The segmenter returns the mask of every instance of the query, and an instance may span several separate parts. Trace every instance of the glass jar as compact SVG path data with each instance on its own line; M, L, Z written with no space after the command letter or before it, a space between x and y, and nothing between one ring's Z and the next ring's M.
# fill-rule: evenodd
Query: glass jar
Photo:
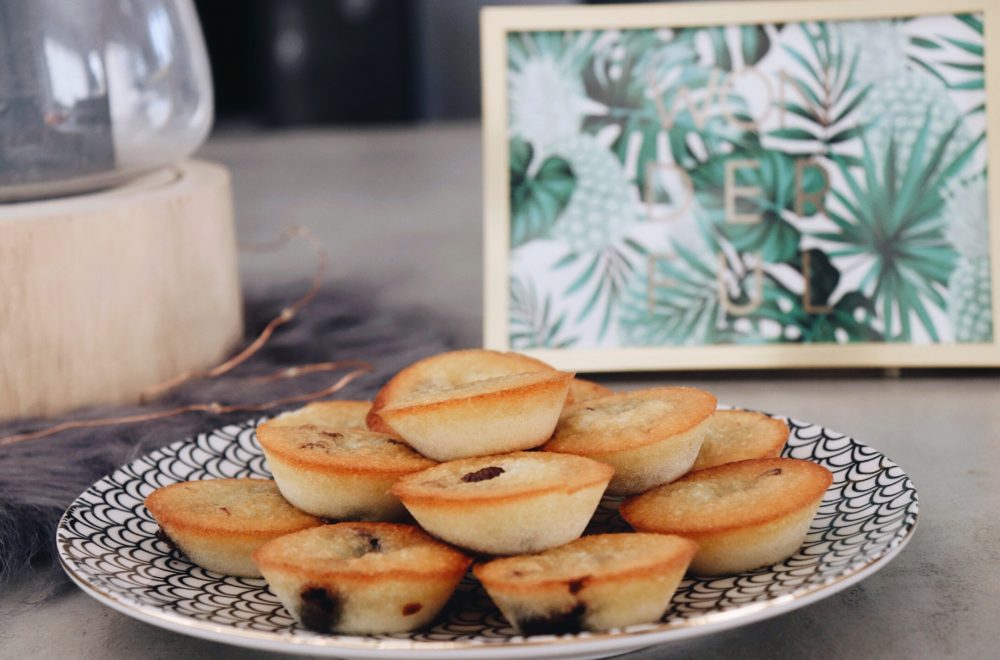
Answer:
M80 193L115 185L138 175L189 156L203 143L211 126L213 104L210 72L203 38L191 0L0 0L0 202Z

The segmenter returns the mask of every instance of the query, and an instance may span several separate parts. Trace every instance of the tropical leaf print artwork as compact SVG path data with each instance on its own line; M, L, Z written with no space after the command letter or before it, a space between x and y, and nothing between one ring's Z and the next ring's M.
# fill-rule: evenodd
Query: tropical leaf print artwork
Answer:
M574 175L568 163L561 158L549 157L542 162L533 175L528 172L532 162L533 150L530 144L515 138L510 144L511 228L511 246L516 247L531 240L548 236L558 217L569 201L575 185Z
M974 15L962 15L955 17L969 29L953 36L936 34L929 37L913 37L912 43L925 52L911 55L911 60L952 90L963 90L976 91L983 90L985 86L984 69L984 27L982 18ZM976 113L985 111L985 101L973 107L970 112Z
M787 213L796 206L796 191L801 183L802 190L814 191L823 186L815 167L802 168L801 181L797 181L795 161L792 157L775 151L752 150L715 158L691 171L695 198L699 202L698 211L710 219L718 232L729 240L738 251L758 253L766 261L775 263L788 261L796 257L802 233L787 220ZM741 215L754 215L760 217L756 222L738 223L728 221L725 203L727 185L750 187L761 193L753 199L743 198L736 200L735 211ZM803 213L816 212L811 208L803 208ZM731 172L727 183L727 169Z
M943 160L949 141L958 127L958 123L936 143L930 141L931 118L929 116L914 145L906 169L898 170L895 143L891 138L883 160L878 163L869 147L865 146L862 171L858 176L843 163L840 169L849 191L834 190L834 195L842 211L830 209L829 215L840 231L820 233L818 237L842 246L830 251L833 257L867 256L869 264L860 288L869 292L881 311L881 319L888 340L909 342L913 341L912 320L917 319L933 341L940 341L937 325L931 317L929 307L947 309L946 287L955 264L956 252L946 238L946 220L943 216L945 185L964 169L972 153L973 143L950 162Z
M722 92L726 98L724 106L705 101L705 95L717 95L723 90L724 72L699 64L696 43L699 30L682 30L665 35L656 31L649 30L624 34L610 44L607 54L595 53L583 74L584 85L591 97L602 104L602 109L587 116L583 125L583 130L595 135L611 129L613 137L611 149L622 162L633 181L642 192L649 165L662 161L669 152L670 159L687 167L712 154L723 152L742 139L746 131L726 119L726 113L746 120L739 96ZM669 148L665 151L660 143L667 140Z
M622 305L621 340L623 346L678 345L707 345L748 341L751 337L734 326L735 316L728 313L729 308L746 305L754 295L755 282L753 270L742 263L732 270L738 274L721 291L717 281L719 246L710 230L700 227L695 238L671 241L670 252L662 255L650 254L643 269L637 272L625 293Z
M986 213L985 176L979 175L947 191L943 216L949 219L948 238L958 253L958 260L948 284L949 315L957 340L968 342L988 342L993 340L993 326L990 301L992 294L989 252L990 238L987 225L980 220Z
M557 348L568 348L576 342L576 338L563 330L567 320L565 313L554 318L551 295L541 301L532 282L525 282L515 279L510 282L510 301L511 347L517 349L534 347Z
M770 40L767 27L763 26L742 26L740 27L715 27L698 30L699 34L709 42L712 55L709 62L711 66L727 71L733 71L752 66L761 60L767 53L770 47Z
M615 316L620 299L629 282L639 269L643 260L648 253L645 247L632 239L627 238L619 243L611 244L596 252L585 254L570 252L553 267L557 269L574 269L576 274L571 284L562 291L562 296L585 295L585 301L573 321L579 324L591 318L599 319L598 338L605 336Z
M508 41L510 112L510 128L513 137L518 137L530 143L537 152L544 153L550 142L576 135L585 114L596 104L586 96L579 74L594 40L593 33L574 33L544 32L514 35Z
M984 25L979 13L862 21L829 21L741 26L511 33L507 38L510 172L510 339L515 348L572 348L787 343L956 343L993 341L992 272L985 171Z
M779 111L800 119L793 125L780 127L770 132L770 137L793 141L792 150L797 153L811 153L826 155L844 152L841 146L864 133L864 125L857 120L856 111L872 88L872 83L861 84L858 74L859 51L851 54L838 27L821 23L814 26L798 25L808 46L807 50L792 44L782 44L783 49L794 62L795 74L781 73L779 82L788 81L796 94L789 92L778 103Z
M631 226L638 221L639 209L627 176L618 160L590 135L582 135L553 144L553 153L565 161L574 174L575 184L552 232L553 237L567 245L572 252L581 253L599 252L622 238Z
M826 253L817 249L810 249L802 252L792 264L803 276L803 285L808 287L808 296L801 291L793 291L781 282L771 277L769 286L764 289L764 301L753 313L754 320L762 324L771 321L781 326L781 334L772 340L803 343L843 343L884 341L884 335L869 322L877 313L873 301L860 291L848 291L834 299L834 294L843 276ZM807 260L810 265L807 275L805 265Z

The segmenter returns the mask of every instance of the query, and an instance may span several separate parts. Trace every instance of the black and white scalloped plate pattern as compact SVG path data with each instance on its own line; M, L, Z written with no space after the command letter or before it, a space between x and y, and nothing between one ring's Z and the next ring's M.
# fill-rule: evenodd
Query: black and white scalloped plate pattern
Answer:
M879 452L844 435L811 424L788 420L792 431L784 455L819 462L835 474L803 547L779 565L727 577L684 579L660 622L606 632L558 636L518 637L474 580L467 577L435 626L414 634L363 636L319 635L297 626L261 579L228 577L199 568L174 553L156 536L157 526L142 502L153 489L178 481L217 478L270 476L254 433L256 419L176 443L138 459L94 484L67 509L58 527L57 542L60 561L71 578L90 595L105 604L137 619L185 634L221 642L275 651L355 658L394 658L601 657L742 625L791 610L834 594L881 568L909 542L918 518L917 492L905 472ZM589 531L626 531L627 527L617 514L617 501L606 500L596 514Z

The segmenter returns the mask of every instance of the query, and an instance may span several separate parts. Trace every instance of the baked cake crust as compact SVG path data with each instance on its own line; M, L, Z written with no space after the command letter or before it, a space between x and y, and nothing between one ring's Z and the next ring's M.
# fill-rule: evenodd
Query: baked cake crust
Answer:
M293 616L306 627L324 633L336 632L357 634L403 632L423 627L432 621L451 597L471 562L470 558L440 542L414 526L383 523L340 523L281 537L263 546L253 556L270 589Z
M271 536L289 533L321 524L321 520L295 508L282 497L274 480L248 479L220 479L180 482L157 489L144 499L146 507L160 524L194 531L208 536Z
M313 578L348 577L360 581L370 581L383 578L416 578L463 575L472 560L459 551L437 540L422 530L412 525L383 522L345 522L322 526L283 536L261 547L254 555L254 560L263 568L274 568L307 579Z
M371 401L345 400L313 402L301 408L283 413L268 421L272 426L300 426L309 424L340 429L367 429L366 416L372 405Z
M542 445L551 435L561 413L573 374L550 370L494 377L451 388L413 393L380 410L380 417L405 441L425 456L440 461L495 454L532 448Z
M405 502L424 502L459 507L527 498L546 493L572 493L607 482L613 474L613 468L603 463L575 455L550 452L515 452L506 454L461 459L439 464L432 468L401 478L391 491Z
M784 421L756 412L741 410L718 410L705 421L704 440L692 470L696 471L727 463L758 458L778 457L789 436L789 427Z
M532 590L553 586L567 587L580 580L587 582L627 580L677 568L684 570L697 549L697 543L679 536L648 533L590 534L568 544L535 554L501 558L473 566L475 577L490 585L510 590Z
M574 378L570 385L569 394L566 403L567 406L614 394L613 390L601 384L581 378Z
M398 402L382 409L381 414L384 417L391 414L395 416L418 410L434 408L440 409L450 407L459 402L502 400L514 393L529 395L540 395L551 389L565 387L568 392L569 383L572 379L572 374L553 370L546 372L529 372L495 377L476 381L451 388L416 393L400 398Z
M457 546L481 553L507 555L539 551L564 544L579 538L595 511L613 473L612 467L582 457L541 452L519 452L509 454L454 461L401 479L392 489L419 524L433 535Z
M581 630L600 630L660 620L698 547L694 542L680 537L654 534L603 534L583 537L566 545L535 554L496 560L474 567L474 573L507 619L523 634L566 633Z
M715 410L717 400L710 393L691 387L660 387L615 394L575 404L565 410L552 438L546 445L545 450L598 457L604 454L644 447L690 430L705 421Z
M685 387L662 387L610 395L570 406L564 409L551 440L544 446L544 450L583 455L612 465L616 470L607 493L615 495L632 495L679 478L688 472L696 459L703 439L702 427L716 407L715 397L701 390Z
M193 562L205 568L226 574L252 577L261 576L252 559L252 553L266 542L278 537L322 524L322 520L296 509L281 496L274 481L258 479L219 479L176 483L156 490L144 502L170 543L175 546Z
M795 553L807 535L811 522L832 480L832 474L822 466L806 461L784 458L766 458L730 463L692 473L678 481L627 501L621 506L621 514L636 530L678 534L698 542L699 549L690 566L692 572L705 575L731 574L777 563Z
M310 424L299 426L274 425L270 420L257 428L257 439L270 458L275 457L288 464L305 469L323 472L365 474L407 474L432 467L435 462L420 455L396 436L358 429L338 429Z
M392 436L366 430L336 429L311 425L297 427L273 426L268 422L258 427L257 436L266 456L268 465L284 497L295 506L312 514L335 520L400 520L406 516L401 501L389 492L399 477L431 467L435 462L422 456L400 440Z
M808 461L788 458L765 458L729 463L691 473L681 479L625 501L620 510L622 516L636 529L688 536L725 531L768 523L809 506L821 498L832 482L832 474L824 467Z
M370 411L367 415L367 424L370 429L392 434L392 427L381 418L380 413L382 409L403 399L425 391L455 388L480 380L522 373L555 370L551 366L541 361L514 352L502 352L483 349L468 349L437 354L414 363L400 371L381 388L374 398Z

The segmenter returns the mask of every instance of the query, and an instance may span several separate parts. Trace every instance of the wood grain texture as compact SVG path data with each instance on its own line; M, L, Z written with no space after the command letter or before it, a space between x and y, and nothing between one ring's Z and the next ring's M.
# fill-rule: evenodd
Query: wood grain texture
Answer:
M226 357L242 335L242 315L229 173L218 165L191 161L160 171L126 186L85 196L0 206L0 419L51 414L86 405L135 402L143 389L187 369L206 367Z

